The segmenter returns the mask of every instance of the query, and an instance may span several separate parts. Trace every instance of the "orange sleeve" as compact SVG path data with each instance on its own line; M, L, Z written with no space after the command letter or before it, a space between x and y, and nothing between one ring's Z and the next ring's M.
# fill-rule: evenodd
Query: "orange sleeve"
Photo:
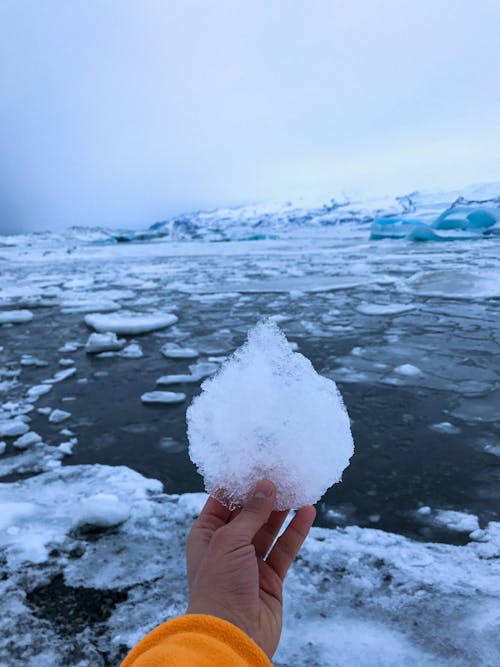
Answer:
M272 664L262 650L246 633L227 621L208 615L189 614L175 618L160 625L143 638L132 650L122 663L121 667L272 667Z

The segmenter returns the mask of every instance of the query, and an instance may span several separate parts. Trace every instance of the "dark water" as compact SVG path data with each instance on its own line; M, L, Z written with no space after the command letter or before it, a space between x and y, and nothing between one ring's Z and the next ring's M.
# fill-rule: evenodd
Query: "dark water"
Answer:
M328 526L351 524L375 527L420 539L463 543L467 536L420 522L413 513L422 505L471 512L479 516L481 524L500 519L500 469L498 457L487 451L479 443L500 441L497 421L463 421L457 434L440 434L430 429L429 425L447 420L458 398L450 392L421 386L393 386L377 382L337 382L351 418L356 450L342 481L330 489L319 504L317 524ZM199 386L188 384L181 387L188 397L185 404L172 406L144 406L140 400L141 393L155 389L155 381L161 374L186 372L188 362L163 359L158 349L174 335L168 331L136 337L144 351L143 359L99 358L88 355L81 349L71 354L58 352L58 348L71 339L85 343L89 333L81 314L64 315L56 308L40 308L32 323L0 329L0 365L18 369L21 354L32 354L50 363L46 368L23 367L19 379L21 384L9 393L9 401L21 397L27 388L59 371L58 358L73 357L78 374L58 384L36 403L36 407L57 407L73 413L70 419L58 425L49 424L46 417L33 410L31 428L52 445L68 439L58 432L66 426L79 438L73 455L64 459L63 464L91 464L126 465L149 477L160 478L169 494L203 490L202 482L187 454L185 412L192 396L199 392ZM259 314L268 311L274 295L257 295L248 306L247 326L243 321L235 299L197 304L193 314L193 304L179 295L178 312L180 321L189 319L190 338L203 352L199 358L230 352L245 340L246 330ZM335 362L360 343L360 337L351 330L332 336L316 336L293 322L282 326L320 373L335 366ZM316 307L320 308L320 297L308 296L308 303L294 303L296 322ZM373 330L362 334L376 340L387 319L372 318L369 323ZM477 340L476 353L488 356L488 340ZM330 507L342 514L336 518L326 513ZM1 481L12 481L20 476L12 473ZM162 445L162 438L172 438L173 442ZM7 455L15 451L8 445Z

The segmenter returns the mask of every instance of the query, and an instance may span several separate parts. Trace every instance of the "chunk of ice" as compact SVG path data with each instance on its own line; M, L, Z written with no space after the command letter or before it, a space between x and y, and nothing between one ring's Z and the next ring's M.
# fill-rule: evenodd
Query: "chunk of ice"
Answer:
M14 437L23 435L29 431L29 426L23 421L19 418L14 419L0 420L0 437Z
M1 441L0 444L0 455L4 454L6 450L6 443L3 441Z
M395 368L394 371L400 375L406 376L410 377L419 375L423 372L419 368L411 364L404 364Z
M116 526L125 522L128 518L130 514L130 508L114 494L104 493L99 493L84 499L81 503L79 513L76 519L76 526L89 526L101 528L106 528Z
M52 423L57 424L62 422L69 418L71 415L71 413L63 410L58 409L54 409L51 413L49 417L49 422Z
M173 343L167 343L161 347L161 352L166 358L175 359L192 359L198 357L198 351L192 348L188 347L183 348Z
M172 404L179 403L183 402L186 398L186 394L179 392L172 392L155 391L151 392L147 392L141 395L141 402L148 404Z
M178 318L174 315L170 313L158 315L152 314L122 313L109 315L94 313L85 316L85 323L100 333L109 332L113 332L120 335L135 335L149 332L168 327L177 322Z
M33 431L29 431L17 439L13 442L13 446L19 449L26 449L31 446L37 443L42 441L42 437L37 433Z
M48 362L37 358L32 355L24 354L20 360L21 366L27 366L44 367L48 365Z
M85 347L86 354L98 354L107 351L116 351L120 350L125 346L126 342L125 340L117 338L116 333L110 332L105 333L94 333L90 335Z
M33 318L33 313L28 310L9 310L7 311L0 311L0 325L5 324L16 324L30 322Z
M63 345L65 346L60 347L58 351L62 353L68 353L77 351L82 346L80 343L76 342L67 342Z
M133 342L128 345L119 352L118 356L125 358L134 359L143 357L143 352L141 346L137 343Z
M382 315L401 314L413 310L416 306L409 304L402 304L398 303L382 304L370 303L362 302L357 308L358 312L367 315Z
M316 502L331 484L338 482L354 451L348 415L335 383L319 375L307 358L292 351L284 335L273 322L259 323L249 334L248 341L225 362L215 377L204 382L202 394L194 399L187 412L190 456L204 478L206 489L231 508L243 503L259 478L270 478L277 486L276 509L284 509Z
M71 368L67 368L63 370L56 372L54 376L43 381L45 385L46 384L53 384L61 382L68 378L72 376L76 373L76 368L72 366Z
M435 522L448 528L448 529L460 532L470 533L480 529L477 516L463 512L448 510L438 510L434 519Z
M28 399L32 401L36 401L39 397L46 394L51 391L53 385L49 384L41 384L33 386L28 390L27 395Z
M445 421L431 425L430 428L435 431L439 433L450 434L456 434L460 433L461 429L455 425L450 422Z
M189 365L189 369L192 375L200 379L213 375L219 369L220 365L212 362L201 361L194 364Z

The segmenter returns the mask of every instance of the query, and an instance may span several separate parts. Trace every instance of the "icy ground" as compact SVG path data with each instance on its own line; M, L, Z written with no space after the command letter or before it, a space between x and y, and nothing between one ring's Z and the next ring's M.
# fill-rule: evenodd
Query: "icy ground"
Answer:
M242 341L259 316L271 316L320 373L337 381L352 420L356 451L342 482L329 491L318 506L318 522L289 578L285 630L276 661L277 665L404 665L497 666L500 652L499 455L500 238L496 237L422 244L400 239L369 240L370 215L365 211L340 222L341 209L335 209L339 224L302 224L281 239L219 243L200 241L95 245L95 234L73 231L62 237L50 234L7 238L0 248L0 549L0 665L112 665L148 628L185 608L182 542L202 497L183 493L203 488L186 454L185 409L201 384ZM439 215L452 201L414 197L396 202L389 211L397 215L410 206L420 218ZM157 391L185 396L182 402L149 404L140 397ZM275 229L284 228L290 213L276 213Z
M205 498L203 494L163 495L160 484L124 467L93 466L69 466L0 488L2 564L0 658L5 665L116 665L127 649L162 620L184 612L187 602L183 554L186 532ZM275 665L395 665L443 666L494 665L500 649L498 633L500 582L500 524L492 524L467 546L416 543L398 535L353 526L335 530L314 528L289 578L286 591L285 632L275 660Z

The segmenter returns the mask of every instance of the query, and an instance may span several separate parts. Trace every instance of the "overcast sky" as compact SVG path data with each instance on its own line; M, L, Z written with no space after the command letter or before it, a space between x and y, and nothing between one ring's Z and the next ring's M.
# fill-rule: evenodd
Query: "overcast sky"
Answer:
M102 225L118 227L143 227L172 214L202 208L356 190L367 193L404 192L421 187L438 188L500 178L500 2L496 0L106 0L0 0L0 232L61 228L73 225Z

